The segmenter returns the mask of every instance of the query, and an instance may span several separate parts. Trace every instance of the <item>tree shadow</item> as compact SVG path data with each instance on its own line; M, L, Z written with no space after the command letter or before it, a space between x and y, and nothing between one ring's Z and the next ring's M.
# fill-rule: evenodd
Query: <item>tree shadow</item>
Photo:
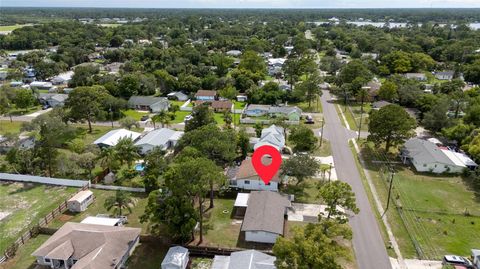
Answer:
M25 182L21 183L17 182L15 183L8 183L11 184L22 184L22 187L18 188L15 190L8 193L10 195L18 194L21 193L26 192L30 190L34 189L39 186L33 183Z

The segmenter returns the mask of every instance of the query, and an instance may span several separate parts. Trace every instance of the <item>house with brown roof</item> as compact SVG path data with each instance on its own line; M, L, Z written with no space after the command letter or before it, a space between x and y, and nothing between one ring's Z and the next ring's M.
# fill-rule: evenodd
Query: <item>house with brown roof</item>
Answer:
M211 101L215 100L216 96L217 96L217 92L216 91L208 90L198 90L196 94L195 95L195 99L198 100L207 101Z
M287 211L291 206L291 202L287 198L276 192L264 191L255 191L250 193L247 204L247 207L244 219L242 224L241 231L245 233L245 241L273 244L279 236L284 236L284 228L285 218Z
M268 184L265 184L263 180L259 177L253 166L251 158L246 158L248 159L243 160L240 166L232 169L230 174L229 187L246 190L262 190L278 192L278 187L281 182L280 170L275 174ZM271 159L267 156L261 161L266 165L271 164Z
M224 112L231 111L233 105L231 101L227 100L215 100L211 101L194 101L195 106L196 105L200 105L204 103L205 103L215 111L213 112Z
M141 228L134 228L89 224L68 222L64 225L36 250L32 254L36 259L38 264L47 266L56 269L88 269L92 268L103 269L122 268L138 244Z

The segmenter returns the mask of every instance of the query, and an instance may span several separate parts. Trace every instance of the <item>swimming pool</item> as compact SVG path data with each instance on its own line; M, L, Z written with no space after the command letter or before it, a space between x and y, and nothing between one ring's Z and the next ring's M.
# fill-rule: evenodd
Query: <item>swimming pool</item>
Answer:
M142 163L135 164L135 168L134 166L135 171L139 171L140 172L144 171L145 168L143 163Z

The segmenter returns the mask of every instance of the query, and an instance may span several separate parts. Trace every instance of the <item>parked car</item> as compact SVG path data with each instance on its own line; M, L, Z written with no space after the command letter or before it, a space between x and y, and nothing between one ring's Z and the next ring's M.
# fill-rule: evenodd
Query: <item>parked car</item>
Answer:
M149 119L149 116L147 115L143 115L145 116L142 116L140 120L143 121L145 121Z
M46 110L46 109L50 108L50 105L47 104L42 106L42 110Z
M314 124L314 121L312 116L311 115L307 115L305 121L306 124Z
M190 115L185 116L184 121L185 123L194 118L193 117L190 113Z
M466 268L471 269L475 269L474 265L467 259L463 257L454 255L445 255L442 261L442 265L460 265Z

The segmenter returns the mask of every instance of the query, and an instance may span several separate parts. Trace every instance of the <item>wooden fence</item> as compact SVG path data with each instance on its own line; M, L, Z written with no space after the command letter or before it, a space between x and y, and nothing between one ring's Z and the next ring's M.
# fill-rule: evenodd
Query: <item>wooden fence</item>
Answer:
M2 257L0 257L0 264L4 262L9 259L14 257L19 247L25 244L29 239L38 235L40 231L40 227L46 226L54 220L58 216L67 210L67 199L59 205L54 209L42 218L36 224L32 226L23 234L15 241L9 246L5 250ZM79 188L79 192L88 189L88 185L86 185L80 189ZM72 197L78 193L78 192L70 196Z

